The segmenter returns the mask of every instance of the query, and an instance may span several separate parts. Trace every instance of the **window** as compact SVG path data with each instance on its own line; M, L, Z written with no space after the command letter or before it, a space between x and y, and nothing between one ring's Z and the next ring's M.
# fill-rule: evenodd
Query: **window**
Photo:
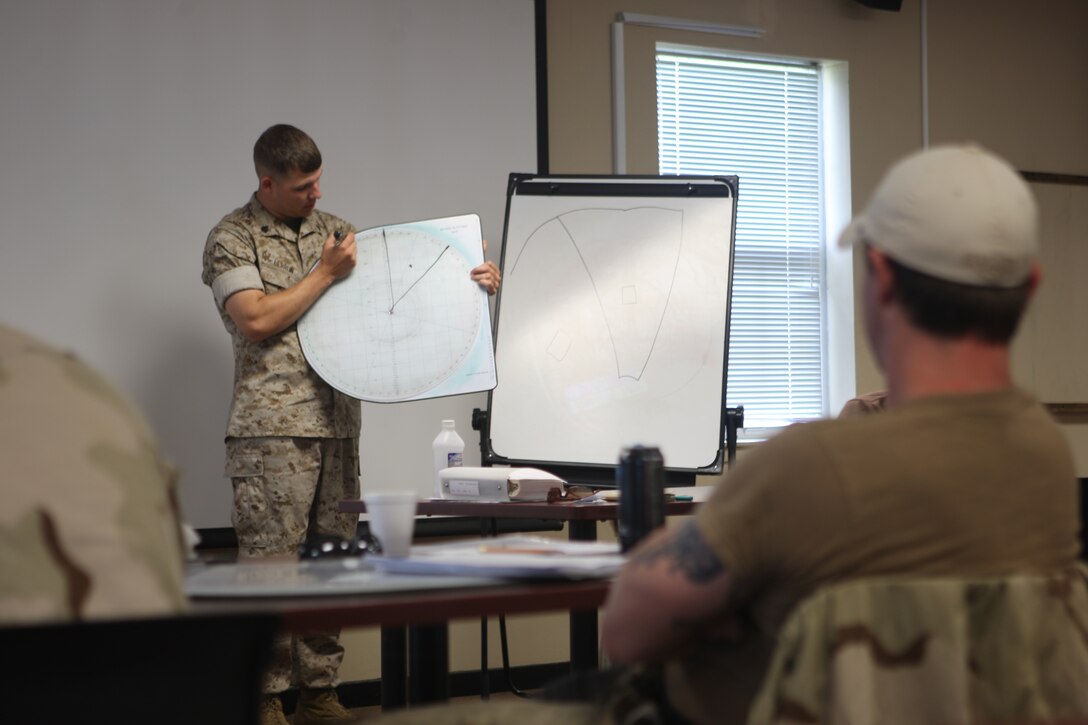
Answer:
M826 338L825 230L821 146L821 68L815 63L777 62L692 53L668 52L659 47L656 56L658 162L660 174L738 175L739 185L726 405L744 405L746 429L777 428L796 421L822 417L829 413Z

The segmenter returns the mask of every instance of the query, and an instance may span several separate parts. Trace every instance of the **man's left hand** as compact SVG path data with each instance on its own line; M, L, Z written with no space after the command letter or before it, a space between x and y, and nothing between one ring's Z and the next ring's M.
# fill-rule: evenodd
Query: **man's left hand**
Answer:
M497 267L492 262L488 261L483 264L473 269L471 273L471 278L487 290L489 295L494 295L500 286L501 276Z
M489 261L485 261L484 263L478 266L471 271L471 276L473 280L486 289L489 295L494 295L498 290L501 283L501 273L495 264ZM483 243L484 252L486 253L487 245L486 240Z

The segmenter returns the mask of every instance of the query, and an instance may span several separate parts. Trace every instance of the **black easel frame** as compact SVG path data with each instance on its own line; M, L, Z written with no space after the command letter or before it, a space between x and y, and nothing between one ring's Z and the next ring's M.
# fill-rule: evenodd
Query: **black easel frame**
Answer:
M681 468L666 466L666 483L671 486L693 485L697 474L713 475L721 472L726 461L734 458L738 423L736 412L728 414L725 404L726 381L728 365L729 315L732 293L732 276L738 179L734 176L607 176L510 174L501 266L505 269L507 249L506 239L510 226L511 203L515 195L538 195L583 197L624 196L654 198L728 197L734 199L729 244L728 287L721 388L722 395L718 437L719 447L711 464L698 468ZM490 391L486 410L476 409L473 416L473 427L480 432L481 461L486 465L532 466L545 469L572 483L604 487L615 486L615 465L583 462L509 458L498 454L492 444L492 412L494 391ZM496 304L495 336L497 341L502 318L502 293L501 289ZM500 369L498 385L502 386L502 373Z

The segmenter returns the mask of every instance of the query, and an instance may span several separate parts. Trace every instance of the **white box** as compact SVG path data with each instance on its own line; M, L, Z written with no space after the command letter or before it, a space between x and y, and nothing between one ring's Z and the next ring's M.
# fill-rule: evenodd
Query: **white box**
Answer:
M442 499L502 502L507 501L547 501L549 493L553 488L562 491L565 481L547 472L533 468L472 467L453 467L440 470Z

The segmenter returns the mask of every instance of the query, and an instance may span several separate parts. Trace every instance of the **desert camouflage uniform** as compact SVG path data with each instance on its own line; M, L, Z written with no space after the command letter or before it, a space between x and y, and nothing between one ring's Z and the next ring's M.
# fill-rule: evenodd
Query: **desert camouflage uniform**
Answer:
M231 478L234 489L233 522L242 556L293 554L307 536L318 534L354 535L358 516L338 512L338 500L359 496L358 439L360 428L360 403L330 387L309 367L302 352L295 325L257 344L246 339L223 307L230 294L253 288L272 294L298 283L319 260L323 244L331 233L355 231L349 223L316 209L297 230L271 216L253 195L248 204L228 214L210 231L204 251L202 279L212 290L223 323L232 338L235 364L234 387L227 429L225 474ZM265 686L266 692L281 692L297 682L306 687L334 687L343 653L335 631L281 640Z
M902 723L1084 722L1088 717L1088 591L1082 566L1049 576L1018 576L984 579L901 579L865 580L823 589L800 605L782 628L777 652L749 716L750 725L777 723L837 723L894 725Z
M235 363L234 388L226 434L229 438L275 436L321 438L357 438L360 431L360 402L331 389L306 363L294 325L260 343L247 341L223 307L230 294L252 288L272 294L289 288L300 281L319 260L325 239L335 231L355 231L349 223L317 210L303 220L299 232L271 216L253 196L248 204L226 215L209 234L203 256L202 281L211 288L223 323L232 338Z
M152 434L141 416L101 377L72 355L62 353L0 324L0 461L4 462L0 498L0 623L153 615L181 611L187 607L183 584L183 558L172 470L162 461Z

